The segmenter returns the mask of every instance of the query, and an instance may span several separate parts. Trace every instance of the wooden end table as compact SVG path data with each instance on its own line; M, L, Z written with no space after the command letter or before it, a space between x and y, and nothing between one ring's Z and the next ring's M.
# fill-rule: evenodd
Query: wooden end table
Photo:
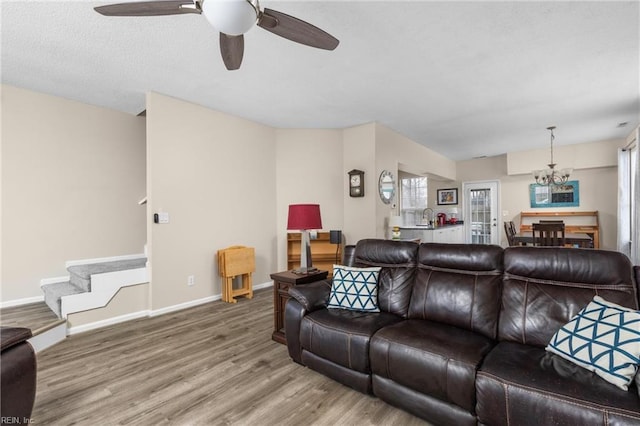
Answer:
M284 325L284 316L285 306L289 298L288 291L290 287L295 287L296 285L307 284L318 281L324 280L328 275L328 271L318 270L314 272L306 274L298 274L288 271L274 273L270 275L274 282L273 288L274 300L274 330L272 334L272 339L279 343L286 344Z

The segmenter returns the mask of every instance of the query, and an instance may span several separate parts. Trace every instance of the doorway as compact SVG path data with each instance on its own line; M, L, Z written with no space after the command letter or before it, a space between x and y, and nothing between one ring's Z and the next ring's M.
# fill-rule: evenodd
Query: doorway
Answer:
M484 181L482 182L471 182L462 184L463 194L463 206L465 238L465 242L475 244L493 244L498 245L500 241L500 228L498 222L498 207L499 181Z

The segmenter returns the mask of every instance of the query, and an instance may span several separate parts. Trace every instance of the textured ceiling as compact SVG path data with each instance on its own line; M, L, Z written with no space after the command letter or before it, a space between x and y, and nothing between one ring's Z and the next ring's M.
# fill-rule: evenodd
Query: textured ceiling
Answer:
M79 1L1 1L1 75L3 83L135 114L145 109L145 92L154 91L276 127L285 128L341 128L376 121L454 160L548 147L549 137L546 127L555 124L557 145L599 141L627 136L640 119L640 2L582 1L559 2L355 1L263 1L260 5L289 14L323 28L341 41L336 51L325 51L299 45L256 27L245 34L245 57L240 71L227 71L220 58L217 33L201 15L133 18L104 17L93 11L93 7L110 3ZM624 128L616 127L621 121L630 123Z

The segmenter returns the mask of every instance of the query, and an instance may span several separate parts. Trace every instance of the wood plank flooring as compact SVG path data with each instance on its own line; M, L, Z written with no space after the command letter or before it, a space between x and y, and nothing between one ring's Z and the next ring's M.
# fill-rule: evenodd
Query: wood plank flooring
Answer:
M22 327L31 328L33 335L37 334L38 331L65 321L61 321L44 302L40 302L31 304L0 309L0 325L5 326Z
M273 301L271 288L256 292L252 300L240 298L238 304L231 305L219 301L159 317L141 319L69 337L64 341L38 354L38 381L36 401L32 417L35 424L52 425L116 425L120 424L155 425L425 425L423 421L375 398L362 394L291 361L285 346L271 340L273 325Z

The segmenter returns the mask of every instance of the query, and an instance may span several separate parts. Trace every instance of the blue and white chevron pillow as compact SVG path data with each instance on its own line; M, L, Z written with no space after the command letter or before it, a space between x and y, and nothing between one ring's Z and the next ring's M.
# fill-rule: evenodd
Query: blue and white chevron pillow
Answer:
M546 350L556 354L572 362L593 372L607 381L625 390L633 379L640 362L640 312L609 302L596 295L591 302L553 336Z
M380 312L377 299L378 289L378 278L381 267L358 268L339 265L333 265L333 280L328 304L328 308L339 308L358 311L369 312Z

